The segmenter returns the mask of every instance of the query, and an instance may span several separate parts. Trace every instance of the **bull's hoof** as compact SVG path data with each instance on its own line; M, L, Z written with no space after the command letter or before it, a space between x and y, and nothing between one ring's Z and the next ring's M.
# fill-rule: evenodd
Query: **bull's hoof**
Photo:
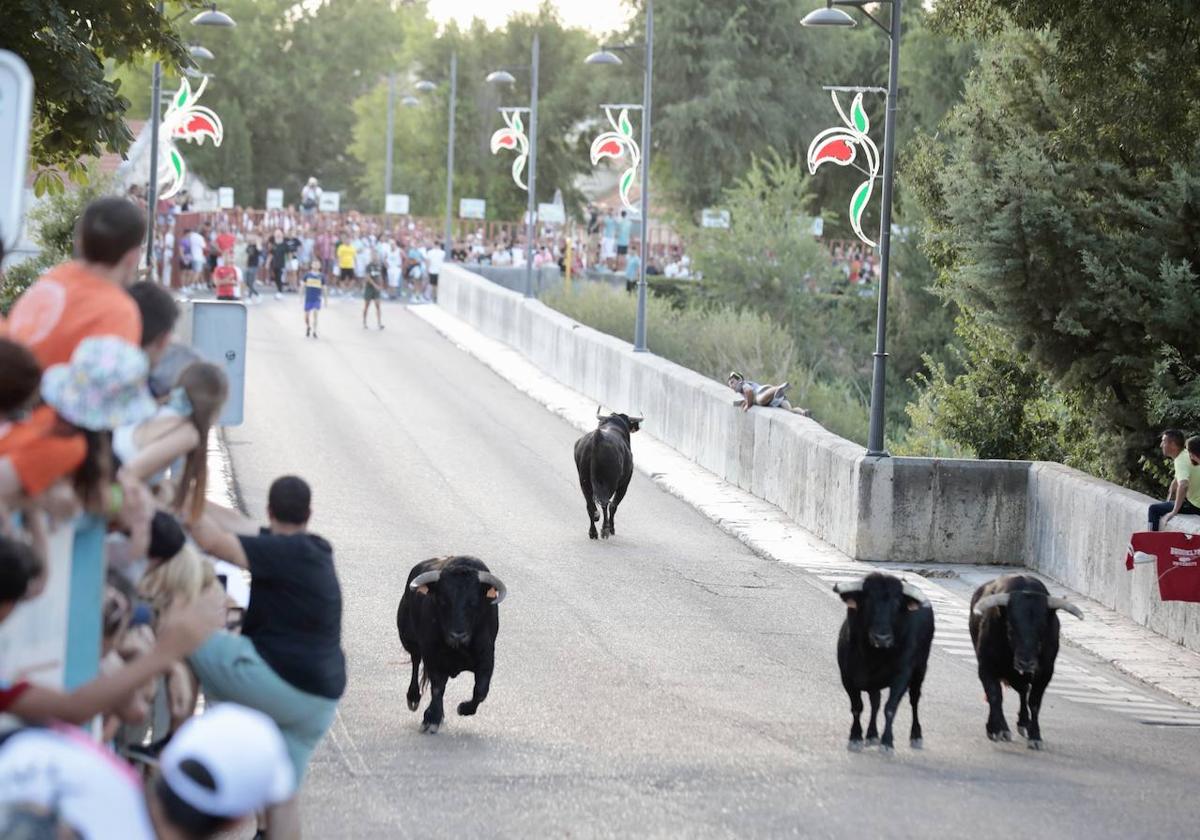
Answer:
M1011 742L1012 738L1011 731L1006 729L996 732L988 733L989 739L995 742Z
M436 735L440 728L440 722L432 722L424 721L421 726L420 731L427 734Z
M607 540L611 533L607 528L602 529L600 534L601 538Z
M598 539L598 533L595 527L593 525L589 530L589 538L593 540Z
M860 739L852 739L848 741L847 748L849 752L861 752L863 749L863 741Z
M477 710L478 704L471 701L464 701L457 706L457 713L461 716L470 716L475 714Z
M1044 748L1044 742L1039 738L1035 739L1030 739L1027 745L1028 749L1040 751Z
M894 752L894 745L890 743L880 743L880 753L886 755L892 755Z
M923 738L915 738L910 740L910 744L911 748L915 750L919 750L923 749Z
M406 703L409 710L413 712L417 711L419 705L420 699L419 694L416 698L410 697L406 698Z
M865 741L866 746L873 747L879 745L880 741L878 736L874 736L868 735Z
M1024 738L1028 738L1028 730L1025 724L1018 723L1017 728L1018 733Z

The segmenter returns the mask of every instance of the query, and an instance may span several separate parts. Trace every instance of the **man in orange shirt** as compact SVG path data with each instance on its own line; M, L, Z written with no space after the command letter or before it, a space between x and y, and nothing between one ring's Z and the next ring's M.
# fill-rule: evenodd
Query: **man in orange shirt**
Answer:
M8 337L25 344L32 350L42 368L69 362L74 350L83 339L94 336L109 335L121 338L136 346L140 344L142 327L139 309L125 290L136 278L146 227L144 214L136 205L122 198L101 198L88 205L75 228L75 259L50 269L19 298L13 307L8 324Z

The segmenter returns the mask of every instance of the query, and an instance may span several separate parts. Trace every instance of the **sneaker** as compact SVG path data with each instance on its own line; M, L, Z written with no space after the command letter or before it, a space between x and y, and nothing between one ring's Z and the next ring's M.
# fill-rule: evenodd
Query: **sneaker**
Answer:
M311 328L312 327L306 326L306 337L310 337L312 333Z
M383 330L385 325L379 324L378 327L379 330Z
M281 292L276 292L274 296L276 300L281 300L283 296Z
M314 329L312 336L312 338L316 339L319 337Z

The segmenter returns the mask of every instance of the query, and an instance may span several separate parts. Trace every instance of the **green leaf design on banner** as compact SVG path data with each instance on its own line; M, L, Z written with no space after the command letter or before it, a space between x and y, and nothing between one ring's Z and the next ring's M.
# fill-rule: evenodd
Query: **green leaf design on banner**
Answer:
M619 122L619 126L621 131L625 136L630 137L632 136L632 126L630 121L626 112L622 111Z
M179 90L175 103L176 107L183 107L187 100L188 88L186 82Z
M523 123L519 112L514 112L512 126L516 132L520 134L524 132Z
M630 169L625 172L621 179L621 183L620 187L622 191L626 191L631 187L635 172L634 170Z
M183 161L179 152L174 149L170 149L170 163L175 171L177 178L182 178L183 174Z
M851 219L855 225L861 227L861 218L865 209L871 190L872 182L869 180L864 182L858 187L853 196L850 209L851 213Z
M869 129L869 120L862 105L862 97L860 93L855 99L852 106L852 118L856 129L865 134Z

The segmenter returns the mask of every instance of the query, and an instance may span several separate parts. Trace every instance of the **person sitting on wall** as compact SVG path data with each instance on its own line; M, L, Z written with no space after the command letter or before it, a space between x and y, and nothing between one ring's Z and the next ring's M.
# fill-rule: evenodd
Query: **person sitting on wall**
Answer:
M733 371L729 375L727 380L729 387L741 396L741 400L737 404L747 412L752 406L777 407L806 416L810 416L808 409L794 408L784 394L788 384L787 382L777 385L763 385L747 379L739 372Z
M1168 522L1179 514L1200 514L1200 470L1194 468L1185 445L1185 437L1182 431L1175 429L1167 429L1162 433L1160 447L1163 455L1172 461L1173 478L1168 491L1167 501L1151 504L1148 509L1149 531L1156 531L1160 530L1160 524Z

